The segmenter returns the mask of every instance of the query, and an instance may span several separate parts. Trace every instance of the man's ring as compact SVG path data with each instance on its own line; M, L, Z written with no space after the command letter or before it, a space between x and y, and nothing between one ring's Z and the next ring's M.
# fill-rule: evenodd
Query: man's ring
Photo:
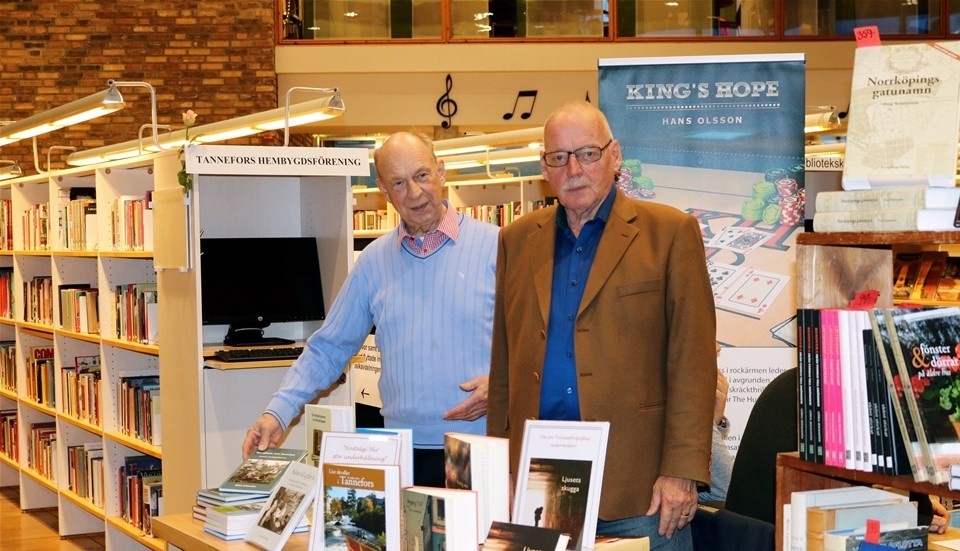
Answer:
M681 516L686 517L687 517L691 514L687 513L681 513Z

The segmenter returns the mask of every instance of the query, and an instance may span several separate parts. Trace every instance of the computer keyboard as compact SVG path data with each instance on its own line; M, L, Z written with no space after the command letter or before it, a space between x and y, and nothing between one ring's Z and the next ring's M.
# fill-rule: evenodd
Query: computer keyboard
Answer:
M214 359L226 362L245 362L279 360L292 360L297 358L303 351L303 347L297 346L295 347L257 348L241 348L217 350L213 353Z

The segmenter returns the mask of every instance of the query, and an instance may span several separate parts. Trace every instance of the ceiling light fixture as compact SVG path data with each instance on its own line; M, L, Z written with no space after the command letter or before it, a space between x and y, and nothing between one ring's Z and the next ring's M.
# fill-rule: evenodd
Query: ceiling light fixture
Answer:
M117 83L110 79L107 89L75 101L0 127L0 146L9 144L23 139L32 137L108 114L123 108L125 103L117 88Z

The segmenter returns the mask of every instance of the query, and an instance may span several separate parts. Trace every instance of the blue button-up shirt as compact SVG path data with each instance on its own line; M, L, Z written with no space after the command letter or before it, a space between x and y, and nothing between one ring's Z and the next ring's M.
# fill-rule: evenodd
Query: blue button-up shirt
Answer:
M579 236L575 236L570 228L563 208L557 208L557 235L554 254L553 278L550 313L543 373L539 417L548 420L581 420L577 388L577 374L574 350L574 338L577 314L588 276L607 220L612 209L616 188L613 187L601 205L595 217L584 224Z

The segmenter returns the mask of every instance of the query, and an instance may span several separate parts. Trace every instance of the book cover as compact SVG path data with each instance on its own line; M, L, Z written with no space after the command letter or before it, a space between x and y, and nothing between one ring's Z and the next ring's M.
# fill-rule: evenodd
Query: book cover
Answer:
M593 551L650 551L650 541L649 537L625 537L605 535L596 535Z
M445 474L445 484L447 488L472 490L477 492L479 513L478 544L482 541L494 520L509 521L510 506L509 497L510 480L509 475L509 439L458 433L446 433L444 440Z
M957 207L936 209L924 208L883 209L840 212L818 212L814 215L813 226L815 232L860 232L883 231L953 231L957 230L953 223Z
M949 464L960 463L960 307L926 307L915 309L898 308L884 311L903 387L921 443L928 447L930 459L933 463L934 482L944 484L949 481Z
M394 435L399 437L399 453L400 481L402 486L409 486L413 485L413 433L412 429L406 428L381 428L363 427L356 429L356 432L362 434L371 434L376 435L381 434Z
M843 504L860 503L872 500L876 501L899 500L907 501L907 497L889 491L863 486L851 486L838 488L792 492L790 497L789 546L784 541L784 548L793 551L807 551L807 513L809 508Z
M855 529L865 526L868 520L875 520L883 524L894 523L904 523L908 527L917 527L917 507L909 501L894 499L886 501L870 502L809 508L807 514L807 551L823 551L823 540L825 532L841 529Z
M309 451L309 457L311 464L318 466L323 433L327 431L346 432L351 432L355 430L355 412L353 406L347 406L320 404L305 404L303 417L306 440L306 445L305 449Z
M911 186L855 190L833 191L820 191L815 198L816 212L832 212L916 208L944 208L957 205L960 200L960 187L946 187L942 188L917 185Z
M314 507L313 529L311 535L310 549L314 551L341 549L377 549L396 550L401 548L400 490L399 465L360 465L321 463L322 478L320 492L323 502Z
M403 455L400 435L393 433L354 432L339 432L329 431L322 434L320 465L327 463L362 465L395 465L400 466Z
M303 517L308 507L317 494L319 472L316 467L293 461L286 470L262 508L257 520L247 533L244 539L264 549L271 550L281 549Z
M888 44L855 50L842 185L845 190L922 184L937 187L953 187L955 183L958 136L960 125L960 41L943 41L911 44Z
M477 492L470 490L411 486L401 490L402 538L402 551L466 550L473 549L483 540L478 534L478 505Z
M927 467L927 462L916 431L900 381L900 377L893 354L892 344L882 309L876 309L871 312L871 327L873 332L882 373L886 384L886 391L895 421L894 429L899 431L900 440L905 450L904 456L907 460L915 481L922 482L930 479L930 473Z
M871 542L868 546L860 547L865 538L865 528L827 531L824 535L824 551L856 551L867 548L871 545L887 546L871 548L878 549L891 548L903 551L925 551L928 547L928 526L910 527L904 526L903 523L881 523L879 537L877 542Z
M532 550L545 551L561 551L567 549L570 537L557 529L498 521L494 521L481 548L481 551L528 551Z
M218 488L220 492L238 492L252 494L270 494L273 490L289 465L300 461L307 455L304 450L281 448L270 448L263 451L253 450L248 456L228 477Z
M581 550L593 547L599 508L600 489L603 475L609 428L609 422L556 421L526 420L512 514L512 523L530 526L552 528L569 535L568 549Z

